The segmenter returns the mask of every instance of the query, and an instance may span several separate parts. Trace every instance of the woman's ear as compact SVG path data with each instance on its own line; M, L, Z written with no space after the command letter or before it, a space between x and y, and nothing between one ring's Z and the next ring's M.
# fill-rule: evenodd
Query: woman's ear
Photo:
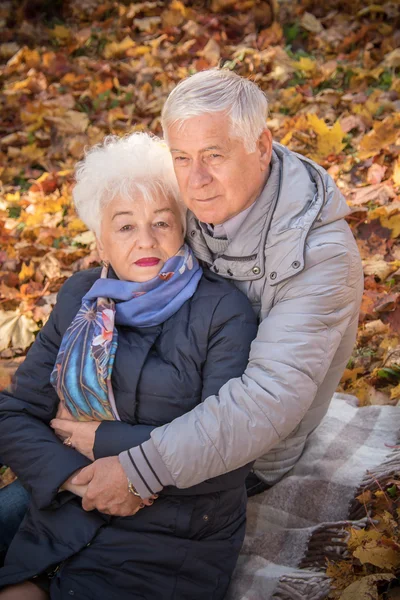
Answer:
M257 148L259 152L260 164L261 171L266 171L269 167L271 159L272 153L272 136L270 130L266 128L261 134L257 142Z
M108 259L107 259L105 251L104 246L99 237L96 236L96 243L99 256L102 261L107 262Z

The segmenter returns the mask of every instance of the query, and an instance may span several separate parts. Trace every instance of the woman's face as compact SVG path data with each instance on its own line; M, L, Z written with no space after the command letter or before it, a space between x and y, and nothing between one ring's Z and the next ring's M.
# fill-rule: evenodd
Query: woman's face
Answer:
M101 259L110 263L118 277L122 280L138 282L145 282L155 277L161 270L168 259L175 255L184 242L182 223L178 207L175 202L167 198L160 193L154 196L153 201L148 202L139 194L132 200L127 200L117 196L103 209L100 236L97 242Z

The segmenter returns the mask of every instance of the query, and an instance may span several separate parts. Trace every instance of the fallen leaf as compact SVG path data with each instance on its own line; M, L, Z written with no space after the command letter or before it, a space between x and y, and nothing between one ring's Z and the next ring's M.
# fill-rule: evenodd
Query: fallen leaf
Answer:
M362 564L371 564L379 568L387 570L388 569L396 569L400 564L400 552L397 550L390 547L387 547L382 544L382 539L384 539L378 531L379 539L365 542L353 552L353 556L359 559Z
M13 311L4 311L0 310L0 350L5 350L10 344L12 349L16 349L25 350L34 340L34 333L38 328L35 322L30 318L25 315L21 314L19 310Z
M334 125L330 127L325 123L323 119L319 119L315 114L308 114L308 123L317 135L317 156L320 161L330 155L337 155L342 151L345 145L343 142L344 133L342 129L339 121L336 121Z
M394 575L390 573L382 573L378 574L368 575L349 585L341 595L339 600L378 600L378 593L377 586L380 582L387 581L391 581L394 577Z
M310 76L314 74L315 73L317 69L317 65L316 61L308 57L301 57L298 61L294 61L293 63L293 67L297 70L302 71L306 76Z
M400 158L399 158L395 161L394 165L393 174L392 179L393 177L393 181L396 186L400 186Z
M302 17L300 21L300 25L305 29L313 33L319 34L323 31L323 27L320 21L312 14L308 12L305 12Z
M217 42L212 38L210 38L203 50L199 54L205 58L211 65L217 65L220 58L221 54L220 48Z
M0 490L4 488L14 482L17 478L16 476L9 467L4 468L6 469L0 469Z
M379 184L382 180L384 176L387 169L387 167L376 163L375 163L368 169L367 174L367 179L368 183L373 184Z
M396 48L384 57L383 64L388 67L394 69L398 68L400 65L400 48Z
M359 206L367 203L371 203L383 205L388 203L388 201L396 197L396 195L391 187L386 184L377 183L373 185L367 186L360 188L355 188L351 190L347 197L348 201L351 206Z
M19 279L21 283L30 279L34 276L35 270L35 264L31 260L29 264L27 264L23 263L19 274Z
M395 144L397 139L400 135L400 130L398 129L400 122L400 115L395 115L393 116L389 116L382 121L376 121L373 126L373 130L365 135L361 141L359 148L359 157L362 161L367 158L375 156L390 145Z
M104 58L108 59L124 55L127 50L135 46L135 42L127 35L121 42L111 42L105 45L103 52Z

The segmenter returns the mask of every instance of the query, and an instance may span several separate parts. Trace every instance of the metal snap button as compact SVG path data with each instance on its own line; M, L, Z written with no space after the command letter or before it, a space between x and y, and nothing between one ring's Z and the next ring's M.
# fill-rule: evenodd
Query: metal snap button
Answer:
M68 592L69 595L73 596L75 594L74 590L70 589Z
M294 261L291 266L293 267L291 268L298 269L300 266L300 262L298 261Z
M196 235L196 231L194 230L193 229L190 233L191 237L194 237Z
M252 272L257 275L258 274L260 273L260 268L257 266L255 266L252 268Z
M274 280L275 278L276 280L277 274L276 272L275 272L271 272L270 275L270 279Z
M206 523L209 519L209 516L206 514L204 516L203 514L203 519Z
M229 276L233 276L233 272L229 269L228 268L227 273Z

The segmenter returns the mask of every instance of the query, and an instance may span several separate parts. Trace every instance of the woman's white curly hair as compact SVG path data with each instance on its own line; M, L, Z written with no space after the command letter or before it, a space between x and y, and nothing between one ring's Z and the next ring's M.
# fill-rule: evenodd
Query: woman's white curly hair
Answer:
M186 220L186 209L179 197L179 190L174 172L172 159L169 151L165 143L155 136L145 133L137 132L124 137L107 136L103 142L91 148L87 151L83 160L77 164L75 174L76 184L73 190L73 200L80 219L99 237L101 228L102 212L105 206L117 196L134 201L136 196L140 195L147 201L151 201L155 194L161 194L176 201L180 211L184 232Z

